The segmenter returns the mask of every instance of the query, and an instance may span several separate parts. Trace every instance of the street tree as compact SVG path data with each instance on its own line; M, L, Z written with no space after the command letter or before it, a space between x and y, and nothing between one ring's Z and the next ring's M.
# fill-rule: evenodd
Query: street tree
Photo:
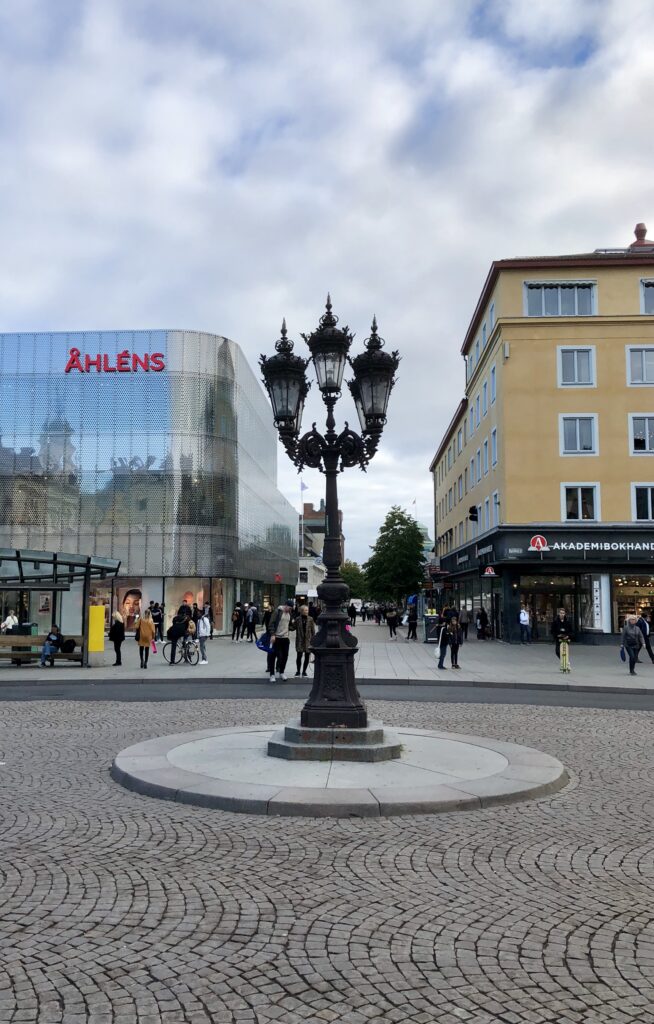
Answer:
M372 549L372 555L363 567L367 579L369 595L378 601L391 599L398 603L405 597L419 589L423 578L423 536L415 519L398 506L393 506L388 513L380 529L378 538Z
M360 565L353 561L346 559L341 566L341 575L348 586L350 590L350 597L359 598L364 600L368 597L367 579Z

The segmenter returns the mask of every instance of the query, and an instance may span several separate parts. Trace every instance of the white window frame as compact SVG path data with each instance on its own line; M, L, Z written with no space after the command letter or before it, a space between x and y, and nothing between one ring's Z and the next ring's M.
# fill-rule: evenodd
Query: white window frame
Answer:
M555 279L549 280L539 278L531 280L524 280L523 285L523 316L532 319L547 319L571 316L596 316L598 312L597 293L597 281L593 279ZM535 316L528 314L528 289L537 287L591 287L591 314L547 314L543 313Z
M654 278L641 278L640 283L640 311L641 315L654 315L654 314L645 312L645 292L651 290L654 297Z
M488 382L484 381L482 385L482 413L483 417L487 416L488 412L489 405L488 398Z
M489 329L491 334L495 324L495 302L491 302L489 309Z
M470 489L474 488L476 482L475 461L474 456L470 461Z
M482 348L483 350L486 346L488 338L487 333L487 324L485 320L482 325Z
M650 457L654 456L654 450L634 451L634 420L637 418L654 419L654 412L638 412L628 414L628 448L630 456L639 457Z
M650 382L631 382L631 351L654 351L654 345L645 344L625 345L626 372L626 379L628 387L643 388L654 387L654 379Z
M597 387L596 364L596 345L587 345L579 344L573 345L557 346L557 386L564 389L579 388L587 389ZM589 351L591 360L591 379L590 383L567 383L563 382L563 370L562 365L564 352L575 351Z
M458 500L461 501L463 497L463 475L461 474L458 479Z
M457 434L457 455L461 454L463 446L463 429L459 427Z
M469 434L471 438L474 434L474 408L472 405L470 409L469 420Z
M654 489L654 482L639 481L639 482L631 482L631 513L633 522L646 523L654 522L654 517L651 519L641 520L636 518L636 488L643 487ZM650 497L650 503L653 504L652 500Z
M490 404L491 406L495 403L496 399L497 387L497 383L496 364L493 364L490 370Z
M499 510L500 506L499 495L499 491L495 490L492 494L493 523L493 526L499 526Z
M491 430L491 466L494 467L498 464L498 457L497 434L497 429L496 427Z
M477 481L480 482L482 478L481 463L481 448L478 448L476 454L476 473Z
M484 476L488 474L489 470L489 441L487 437L483 443L483 472Z
M480 342L479 337L476 341L475 346L475 358L476 364L478 364L480 359Z
M578 523L601 522L601 500L600 483L597 481L567 481L560 484L560 501L561 521L564 523ZM595 489L595 517L591 520L580 519L574 520L566 519L566 488L572 488L591 487Z
M480 415L480 394L478 393L475 398L475 427L479 428L481 420Z
M599 439L598 414L587 412L567 412L559 414L559 456L566 458L578 458L597 457L599 454ZM564 449L564 420L569 419L590 419L594 422L592 426L594 447L592 451L586 452L577 451L573 452L566 452Z

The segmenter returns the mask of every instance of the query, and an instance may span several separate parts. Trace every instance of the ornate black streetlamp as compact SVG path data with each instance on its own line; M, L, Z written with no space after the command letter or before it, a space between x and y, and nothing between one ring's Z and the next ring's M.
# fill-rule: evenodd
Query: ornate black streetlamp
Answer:
M304 402L310 386L304 373L309 361L293 354L293 342L288 339L285 320L276 347L277 354L269 358L262 355L260 361L264 382L270 397L276 426L287 453L300 472L304 465L318 469L326 475L326 528L323 555L327 575L318 588L318 596L324 605L314 642L315 668L313 689L301 713L301 725L307 727L343 726L363 729L367 724L367 712L357 690L354 673L355 638L344 629L350 617L345 612L350 591L339 573L342 559L337 488L337 474L347 467L358 465L364 470L376 452L386 419L386 412L399 361L398 352L384 353L375 318L364 352L350 360L348 355L353 339L348 327L339 327L328 294L325 314L321 317L317 329L309 335L302 335L310 350L319 389L327 409L326 432L318 433L314 422L311 431L299 437ZM355 377L348 384L355 402L361 429L360 435L351 430L346 420L344 430L339 433L335 430L334 407L340 395L345 367L348 361Z

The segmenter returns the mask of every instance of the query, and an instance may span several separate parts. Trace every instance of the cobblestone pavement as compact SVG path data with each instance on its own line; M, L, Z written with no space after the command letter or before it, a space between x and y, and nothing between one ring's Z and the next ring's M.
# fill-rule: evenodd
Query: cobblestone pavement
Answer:
M486 735L538 747L562 759L573 777L569 788L550 798L480 811L398 819L344 820L249 817L156 801L129 793L109 780L108 769L113 753L146 737L204 727L282 721L297 711L297 702L223 701L146 704L47 702L2 704L0 748L0 1022L52 1024L207 1024L211 1022L295 1022L503 1024L654 1024L654 808L652 714L645 712L514 706L375 702L371 709L387 722Z

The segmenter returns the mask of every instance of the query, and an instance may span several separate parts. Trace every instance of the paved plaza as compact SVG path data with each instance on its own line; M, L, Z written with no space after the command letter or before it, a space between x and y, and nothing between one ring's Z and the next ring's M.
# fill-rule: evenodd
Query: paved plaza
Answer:
M199 729L269 724L297 714L297 700L225 699L154 703L52 700L1 703L0 964L0 1024L197 1024L277 1021L286 1024L313 1022L449 1024L654 1024L654 878L652 714L643 711L378 700L369 709L388 724L480 735L539 748L564 762L572 780L562 792L524 803L437 815L374 819L323 819L250 816L162 801L128 792L110 779L109 767L115 752L149 737Z
M654 692L654 666L643 648L637 676L631 677L619 657L620 637L600 646L573 645L571 656L572 672L568 675L561 674L552 644L510 645L493 641L478 641L473 637L463 645L459 656L460 670L447 669L437 671L437 645L406 641L406 628L400 628L398 641L390 641L387 627L358 623L355 632L359 642L355 666L358 680L408 685L429 682L450 686L471 684L480 686L547 687L578 689L616 689L620 691ZM171 667L163 659L160 644L157 655L152 655L147 672L139 669L138 646L129 638L123 645L123 667L113 668L113 649L102 656L103 664L97 668L83 669L63 661L43 669L36 663L20 668L7 664L0 666L0 683L50 681L63 677L78 681L146 681L237 680L248 682L267 680L266 657L252 643L233 644L228 638L220 637L207 642L209 665ZM295 677L295 654L292 648L286 672L290 681ZM305 686L306 680L297 681Z

